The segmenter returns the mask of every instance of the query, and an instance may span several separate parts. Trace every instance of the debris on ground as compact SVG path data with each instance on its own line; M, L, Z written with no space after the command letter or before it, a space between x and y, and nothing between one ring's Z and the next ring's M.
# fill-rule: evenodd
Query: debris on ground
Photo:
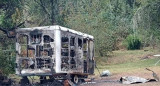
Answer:
M159 77L158 76L155 72L148 68L146 68L146 70L151 71L154 79L157 81L159 81Z
M146 68L146 70L151 71L154 79L147 79L135 76L131 76L123 77L120 78L120 82L123 84L129 84L142 83L151 82L155 81L159 81L159 77L158 76L155 72L150 69Z
M108 76L112 75L111 74L109 70L106 70L102 72L100 76L103 77Z
M159 57L160 57L160 54L157 54L155 55L152 56Z
M95 78L88 78L83 80L86 82L93 82Z
M130 84L141 83L145 83L149 81L150 80L148 80L144 78L133 76L128 76L126 77L122 77L120 78L120 82L123 84Z
M149 59L154 57L153 56L152 54L151 54L149 54L144 56L140 59L143 60Z

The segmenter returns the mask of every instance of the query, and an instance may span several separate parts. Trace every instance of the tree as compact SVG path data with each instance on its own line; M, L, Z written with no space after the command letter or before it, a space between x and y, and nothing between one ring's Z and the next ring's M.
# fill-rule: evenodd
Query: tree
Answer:
M23 24L20 22L24 21L22 17L22 4L20 0L1 0L0 3L0 30L1 30L0 32L0 47L1 45L0 50L0 70L1 70L6 74L13 73L14 71L15 54L14 49L15 49L14 42L15 44L15 39L13 39L10 32L17 28L18 27L19 27ZM4 51L4 47L6 51L7 50L13 49L13 51L5 52ZM6 35L3 34L4 31L4 33L8 34ZM11 58L10 55L13 55ZM10 37L11 39L7 38ZM3 31L3 32L2 33L1 31ZM20 23L22 24L19 24Z
M139 32L142 40L143 38L142 42L144 46L144 47L148 47L149 45L153 47L153 48L160 43L158 43L159 39L158 40L159 36L160 38L159 33L160 35L159 30L160 30L159 25L160 21L159 20L160 16L160 12L158 11L160 8L160 4L159 6L160 2L157 0L153 0L155 1L150 2L152 1L145 1L147 2L136 11L135 11L132 21L133 19L133 28L135 32L136 30L136 34L139 34Z
M0 23L0 27L3 28L9 28L7 29L14 27L19 23L22 21L22 15L21 17L22 13L22 7L20 6L22 6L20 1L18 0L11 0L13 1L9 0L2 0L0 3L0 8L1 6L0 13L0 21L1 19Z
M60 25L64 25L64 23L65 23L63 18L64 16L63 12L64 8L64 6L66 2L65 0L26 0L28 1L24 1L25 8L24 11L24 17L27 17L28 19L26 23L26 27L35 26L49 25L53 25L57 24Z

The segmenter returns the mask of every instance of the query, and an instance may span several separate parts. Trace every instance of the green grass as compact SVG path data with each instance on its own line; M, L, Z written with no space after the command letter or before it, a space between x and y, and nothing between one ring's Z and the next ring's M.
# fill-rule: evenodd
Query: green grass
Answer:
M101 66L100 64L98 67L100 72L101 72L105 70L109 70L114 76L114 74L129 73L134 72L138 72L142 70L146 71L145 70L145 68L149 68L160 67L160 63L158 63L155 67L155 63L159 60L160 60L159 58L154 58L156 59L150 59L133 62L130 62L119 64L105 65ZM96 68L95 70L95 75L98 76L99 76L98 70Z
M140 50L131 50L129 51L126 50L122 51L113 51L113 52L112 56L107 58L107 57L96 58L97 65L100 71L101 72L105 70L109 70L112 74L118 74L126 72L132 72L136 70L148 68L149 67L159 67L160 65L160 63L159 63L155 66L155 64L159 59L160 61L160 58L155 57L152 55L157 54L158 54L158 50L146 50L148 51ZM141 59L149 55L150 57L147 59ZM98 72L96 68L95 70L95 74L98 75Z
M98 67L100 71L109 70L110 70L110 72L114 73L129 72L133 70L139 69L140 68L145 69L147 67L153 67L156 65L154 65L157 61L158 60L160 59L156 58L154 59L141 60L134 62L129 62L120 64L116 64L101 66L99 65ZM156 66L160 66L160 64L159 62ZM96 69L95 73L97 74L98 72Z
M114 64L123 63L130 62L134 62L139 60L145 57L145 56L149 56L149 55L153 57L152 55L156 54L159 52L156 50L150 50L146 51L142 50L132 50L126 51L128 50L122 50L124 51L118 50L120 51L113 51L113 52L110 56L106 57L98 57L96 58L96 62L99 62L96 64L101 65Z

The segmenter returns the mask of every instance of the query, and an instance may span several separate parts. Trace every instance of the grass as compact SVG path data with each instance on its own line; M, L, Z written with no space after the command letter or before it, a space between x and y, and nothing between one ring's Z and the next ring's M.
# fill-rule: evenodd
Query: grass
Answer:
M156 62L158 62L156 61L160 59L156 58L154 59L141 60L134 62L130 62L119 64L105 65L106 66L102 65L104 66L98 66L99 70L102 71L106 70L110 70L111 73L119 73L126 72L130 72L137 69L144 69L150 67L154 67ZM160 63L156 65L156 66L160 66ZM96 74L99 72L96 70L95 73Z
M142 50L134 50L126 51L128 50L118 51L113 51L112 55L110 57L106 58L107 57L96 58L98 67L100 71L101 72L105 70L109 70L112 74L129 73L135 71L133 72L142 71L146 69L144 68L151 68L157 70L155 69L160 68L160 63L158 63L155 67L155 63L159 60L160 60L160 58L155 57L152 55L158 54L158 50L153 50L151 49L146 51ZM99 74L96 68L95 70L95 75L98 76Z

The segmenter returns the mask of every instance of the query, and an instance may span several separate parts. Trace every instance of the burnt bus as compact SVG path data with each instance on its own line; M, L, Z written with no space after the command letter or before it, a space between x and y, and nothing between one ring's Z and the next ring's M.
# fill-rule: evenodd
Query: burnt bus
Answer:
M56 25L52 26L35 27L31 28L22 28L16 29L16 74L23 77L21 82L25 82L27 78L27 76L40 76L41 80L47 78L43 78L47 76L51 76L55 78L55 79L59 79L64 80L70 78L74 83L78 83L79 81L84 79L88 77L88 75L93 74L94 74L94 37L90 35L83 33L64 27Z

